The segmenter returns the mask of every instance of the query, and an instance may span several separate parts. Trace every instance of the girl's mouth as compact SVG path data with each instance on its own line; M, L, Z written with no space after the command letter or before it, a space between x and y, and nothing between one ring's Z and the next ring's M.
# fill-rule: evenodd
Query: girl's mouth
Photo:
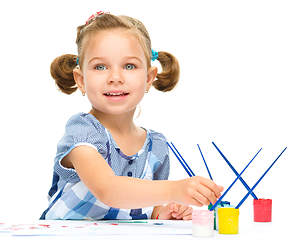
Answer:
M103 95L110 97L122 97L127 95L130 93L106 93Z
M121 102L126 99L127 99L127 98L129 94L129 93L123 91L115 90L116 91L112 91L104 93L104 95L109 101L114 102Z

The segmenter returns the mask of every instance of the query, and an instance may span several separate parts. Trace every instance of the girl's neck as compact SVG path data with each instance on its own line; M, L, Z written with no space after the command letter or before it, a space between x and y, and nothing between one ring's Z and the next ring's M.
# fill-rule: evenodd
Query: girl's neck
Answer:
M134 124L133 119L135 109L129 112L123 114L117 115L105 114L93 108L90 113L98 119L103 126L109 130L115 141L124 155L130 156L135 155L143 146L146 140L147 131L139 127Z
M112 133L123 134L129 134L133 131L136 130L136 126L133 121L133 117L135 112L135 110L122 114L118 115L110 114L106 114L101 112L94 108L92 108L92 109L89 113L91 114L98 119L100 123Z

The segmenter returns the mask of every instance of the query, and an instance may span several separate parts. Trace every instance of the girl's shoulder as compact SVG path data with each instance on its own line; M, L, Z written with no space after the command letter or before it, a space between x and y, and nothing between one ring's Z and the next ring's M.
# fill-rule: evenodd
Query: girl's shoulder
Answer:
M151 135L152 147L152 151L155 156L158 156L159 159L163 159L170 154L169 153L167 142L167 140L165 136L161 133L150 129L149 131Z
M77 146L81 144L88 144L97 148L98 151L102 154L107 154L107 147L109 139L108 138L105 127L91 114L87 113L80 112L71 117L68 121L65 128L65 132L62 138L58 144L58 153L62 153L67 150Z
M72 116L68 121L65 127L65 135L67 135L77 139L82 140L94 138L106 139L107 141L108 135L107 137L106 129L99 121L99 120L89 113L85 113L81 112Z
M69 119L66 125L64 135L58 143L57 148L57 152L54 162L55 160L54 170L60 177L66 181L71 181L76 182L80 180L75 170L73 169L66 168L61 164L61 160L67 155L75 148L79 146L89 146L97 150L101 154L104 159L106 159L109 153L109 146L108 144L109 140L106 133L105 129L101 123L92 115L88 113L81 113L76 114Z
M98 130L103 131L105 130L104 126L92 115L90 113L86 113L80 112L71 117L68 121L66 125L66 129L69 128L74 128L77 130L81 128L94 128Z
M150 129L149 131L152 136L152 140L155 142L165 143L166 145L167 140L166 138L162 133L154 131L155 130Z

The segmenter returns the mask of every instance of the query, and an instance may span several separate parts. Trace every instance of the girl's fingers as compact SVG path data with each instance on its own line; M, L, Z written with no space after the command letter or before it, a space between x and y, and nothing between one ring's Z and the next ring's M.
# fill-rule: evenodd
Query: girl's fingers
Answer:
M199 187L193 197L200 205L201 206L205 205L209 205L212 200L212 199L209 200L207 195L208 195L212 194L210 195L214 196L209 190L203 187ZM195 205L193 204L192 204L190 205ZM196 205L194 206L199 206L197 205Z
M161 210L160 212L159 219L168 220L172 219L172 213L177 212L178 210L177 205L176 207L174 203L169 203L171 204L166 204Z
M175 218L178 219L191 219L192 212L192 208L187 206L182 206L180 209L180 210L176 216Z
M217 185L221 193L224 189L224 187L223 186Z
M176 208L175 209L175 210L172 214L173 217L175 218L180 215L185 211L187 207L185 206L180 205L178 204L174 204Z
M185 220L192 220L192 213L188 215L183 217L182 219Z
M173 210L173 208L172 203L170 204L165 205L162 209L162 212L161 213L166 215L171 213Z
M167 220L171 219L175 219L179 220L180 219L187 220L191 219L192 209L191 207L179 205L179 204L172 203L166 205L161 209L159 219Z
M223 187L221 186L216 185L212 180L204 178L201 179L201 183L205 188L209 189L213 194L214 192L215 197L218 198L221 196L221 192L223 189Z
M203 197L203 198L198 199L198 200L205 205L209 205L210 203L214 204L217 200L217 197L215 193L210 189L203 185L200 185L197 190Z

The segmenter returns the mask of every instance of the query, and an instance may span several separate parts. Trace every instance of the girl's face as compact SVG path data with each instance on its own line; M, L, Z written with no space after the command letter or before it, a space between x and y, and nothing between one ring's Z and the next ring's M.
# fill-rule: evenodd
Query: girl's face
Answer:
M142 99L147 89L148 91L157 74L157 67L152 67L148 69L147 62L144 52L137 38L130 31L123 29L115 29L113 30L105 30L98 33L91 39L85 52L82 70L78 69L74 71L74 76L80 90L86 94L93 107L100 112L110 114L121 114L134 111L136 107Z

